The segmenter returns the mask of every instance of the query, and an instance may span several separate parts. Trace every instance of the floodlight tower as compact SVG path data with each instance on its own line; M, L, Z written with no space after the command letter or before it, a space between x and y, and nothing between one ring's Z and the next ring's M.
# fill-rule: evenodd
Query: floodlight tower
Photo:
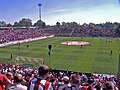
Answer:
M41 8L42 4L39 3L38 5L39 9L39 19L41 22Z

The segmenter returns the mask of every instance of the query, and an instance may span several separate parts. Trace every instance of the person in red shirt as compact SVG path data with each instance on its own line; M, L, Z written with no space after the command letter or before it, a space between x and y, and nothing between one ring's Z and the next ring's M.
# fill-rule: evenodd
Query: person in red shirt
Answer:
M6 82L11 83L11 82L4 74L0 74L0 90L3 90L5 87L4 83Z
M12 84L14 80L13 79L13 74L10 72L8 72L6 76L11 82ZM9 85L10 83L6 81L7 82L3 82L3 85L5 86L5 90Z

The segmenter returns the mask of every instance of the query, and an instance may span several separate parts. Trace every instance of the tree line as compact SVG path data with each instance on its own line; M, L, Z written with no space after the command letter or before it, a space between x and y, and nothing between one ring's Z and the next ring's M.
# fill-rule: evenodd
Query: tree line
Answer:
M117 30L118 33L120 33L120 23L114 22L113 24L112 22L100 23L101 24L89 23L90 24L85 23L81 25L75 22L65 22L59 23L61 22L56 22L56 25L50 26L51 25L46 25L46 23L41 20L39 20L35 23L34 24L31 22L33 21L27 18L24 18L19 21L17 22L14 22L13 26L11 23L7 23L4 21L0 21L0 27L36 27L41 28L54 27L59 29L64 28L75 28L80 26L88 28L101 29L113 29Z
M11 23L7 23L4 21L0 21L0 27L38 27L45 28L46 26L45 22L41 21L43 20L38 20L37 22L33 24L32 22L33 21L27 18L23 18L23 19L17 22L14 22L13 26Z

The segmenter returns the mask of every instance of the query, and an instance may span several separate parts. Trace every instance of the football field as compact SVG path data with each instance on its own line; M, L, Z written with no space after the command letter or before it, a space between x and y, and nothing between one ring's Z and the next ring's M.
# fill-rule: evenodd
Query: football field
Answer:
M34 67L38 67L40 64L44 62L47 65L53 69L62 70L76 71L80 72L91 73L102 73L113 74L117 74L118 68L118 62L120 50L120 39L116 38L88 38L82 37L84 38L78 37L54 37L52 38L44 39L30 42L19 44L4 47L0 47L0 63L12 63L24 65L28 66L30 65ZM65 42L67 41L79 41L89 42L90 44L91 45L86 45L81 47L80 45L78 46L62 45L61 42ZM48 46L48 45L52 45L52 49L50 53L52 55L48 55L48 51L49 51Z

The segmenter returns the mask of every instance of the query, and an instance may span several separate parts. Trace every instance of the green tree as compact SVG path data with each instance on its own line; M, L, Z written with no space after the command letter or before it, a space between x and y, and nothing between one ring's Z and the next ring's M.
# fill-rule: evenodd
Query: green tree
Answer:
M71 28L73 28L77 26L78 24L75 22L71 22L70 25Z
M89 27L91 28L95 28L96 25L93 23L89 23Z
M56 25L57 28L60 28L60 22L57 22Z
M46 26L45 22L42 23L42 28L45 28Z
M0 21L0 27L6 27L6 22L4 21Z
M28 27L32 26L32 20L24 18L23 19L19 21L18 26Z
M65 24L68 26L66 27L71 28L75 28L78 24L75 22L69 22Z
M34 22L34 26L40 28L45 28L46 26L45 22L41 21L43 20L38 20L35 24Z
M10 27L13 25L9 23L5 26Z
M18 27L19 25L18 21L17 23L16 21L13 25L14 27Z

